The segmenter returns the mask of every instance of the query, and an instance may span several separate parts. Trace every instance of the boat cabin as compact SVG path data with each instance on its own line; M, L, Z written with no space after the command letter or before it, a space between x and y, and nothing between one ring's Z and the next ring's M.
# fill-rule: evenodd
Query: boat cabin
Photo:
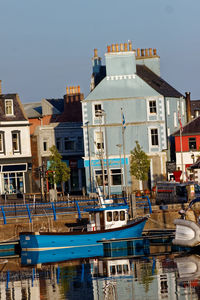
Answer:
M88 210L89 212L90 223L87 225L87 231L91 231L104 230L116 228L121 227L127 225L128 217L128 206L118 206L116 207L107 207L95 209Z

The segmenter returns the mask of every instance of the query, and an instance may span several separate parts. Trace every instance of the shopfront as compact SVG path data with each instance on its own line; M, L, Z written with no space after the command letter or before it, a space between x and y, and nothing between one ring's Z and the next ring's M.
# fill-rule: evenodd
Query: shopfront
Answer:
M1 194L11 194L26 193L25 184L25 174L27 171L27 163L23 163L25 164L5 165L1 165L0 168L1 190Z

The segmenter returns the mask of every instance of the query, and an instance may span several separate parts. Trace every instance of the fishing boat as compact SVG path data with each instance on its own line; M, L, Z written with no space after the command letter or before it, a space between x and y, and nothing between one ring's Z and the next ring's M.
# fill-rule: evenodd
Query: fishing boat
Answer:
M108 202L101 197L100 200L100 206L86 210L89 214L89 222L86 227L80 231L56 232L20 232L20 244L22 251L42 251L62 249L71 249L78 248L81 252L86 247L90 246L91 249L99 246L103 240L118 239L125 238L138 237L142 236L142 232L149 215L147 215L130 220L128 215L129 207L126 203L116 204Z
M196 247L200 245L200 217L195 214L195 218L196 220L194 221L187 219L187 214L190 208L191 209L192 209L194 204L198 202L200 202L200 198L196 198L190 202L188 208L185 210L180 210L179 213L182 216L178 219L173 220L175 225L176 225L175 236L175 237L172 242L175 245L187 247ZM193 212L195 213L194 209Z

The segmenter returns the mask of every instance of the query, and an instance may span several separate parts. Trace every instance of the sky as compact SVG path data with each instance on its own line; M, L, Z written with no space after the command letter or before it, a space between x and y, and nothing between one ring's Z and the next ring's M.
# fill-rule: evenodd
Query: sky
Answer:
M66 92L66 86L79 85L85 97L89 94L90 79L92 71L92 59L94 47L98 49L98 53L104 64L104 56L107 46L113 43L123 43L131 40L134 48L156 48L160 57L161 71L161 77L164 79L181 93L191 92L191 100L200 99L200 84L199 80L200 60L200 20L199 16L200 8L200 0L194 0L77 0L0 0L0 80L2 80L2 93L18 93L22 103L39 102L43 98L61 98Z

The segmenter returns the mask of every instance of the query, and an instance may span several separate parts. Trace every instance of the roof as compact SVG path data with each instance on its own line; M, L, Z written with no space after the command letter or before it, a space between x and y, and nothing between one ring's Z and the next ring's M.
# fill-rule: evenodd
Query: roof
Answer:
M143 65L136 65L137 72L138 76L142 79L149 85L154 89L160 94L161 94L165 97L174 97L176 98L183 97L183 95L175 89L164 80L153 72L150 69Z
M23 104L25 112L26 112L28 118L38 118L42 116L42 107L40 102L36 103L31 103Z
M105 77L90 93L85 99L86 101L91 100L116 99L123 98L144 97L164 95L162 96L167 97L179 98L184 96L160 77L150 70L150 69L143 65L136 65L137 71L135 75L128 79L121 76L114 76L117 77L123 77L121 78L113 78Z
M20 100L18 94L0 94L0 121L27 121L27 118ZM8 99L13 100L13 115L6 115L5 112L5 100L7 100Z
M46 99L46 101L47 101L58 110L58 111L63 112L64 108L64 99L62 98L60 99Z
M187 123L183 128L182 135L189 135L196 134L200 134L200 116ZM180 134L180 129L173 134L175 136L176 136Z
M195 111L200 111L200 100L194 100L192 101L191 102L191 115L195 116Z

